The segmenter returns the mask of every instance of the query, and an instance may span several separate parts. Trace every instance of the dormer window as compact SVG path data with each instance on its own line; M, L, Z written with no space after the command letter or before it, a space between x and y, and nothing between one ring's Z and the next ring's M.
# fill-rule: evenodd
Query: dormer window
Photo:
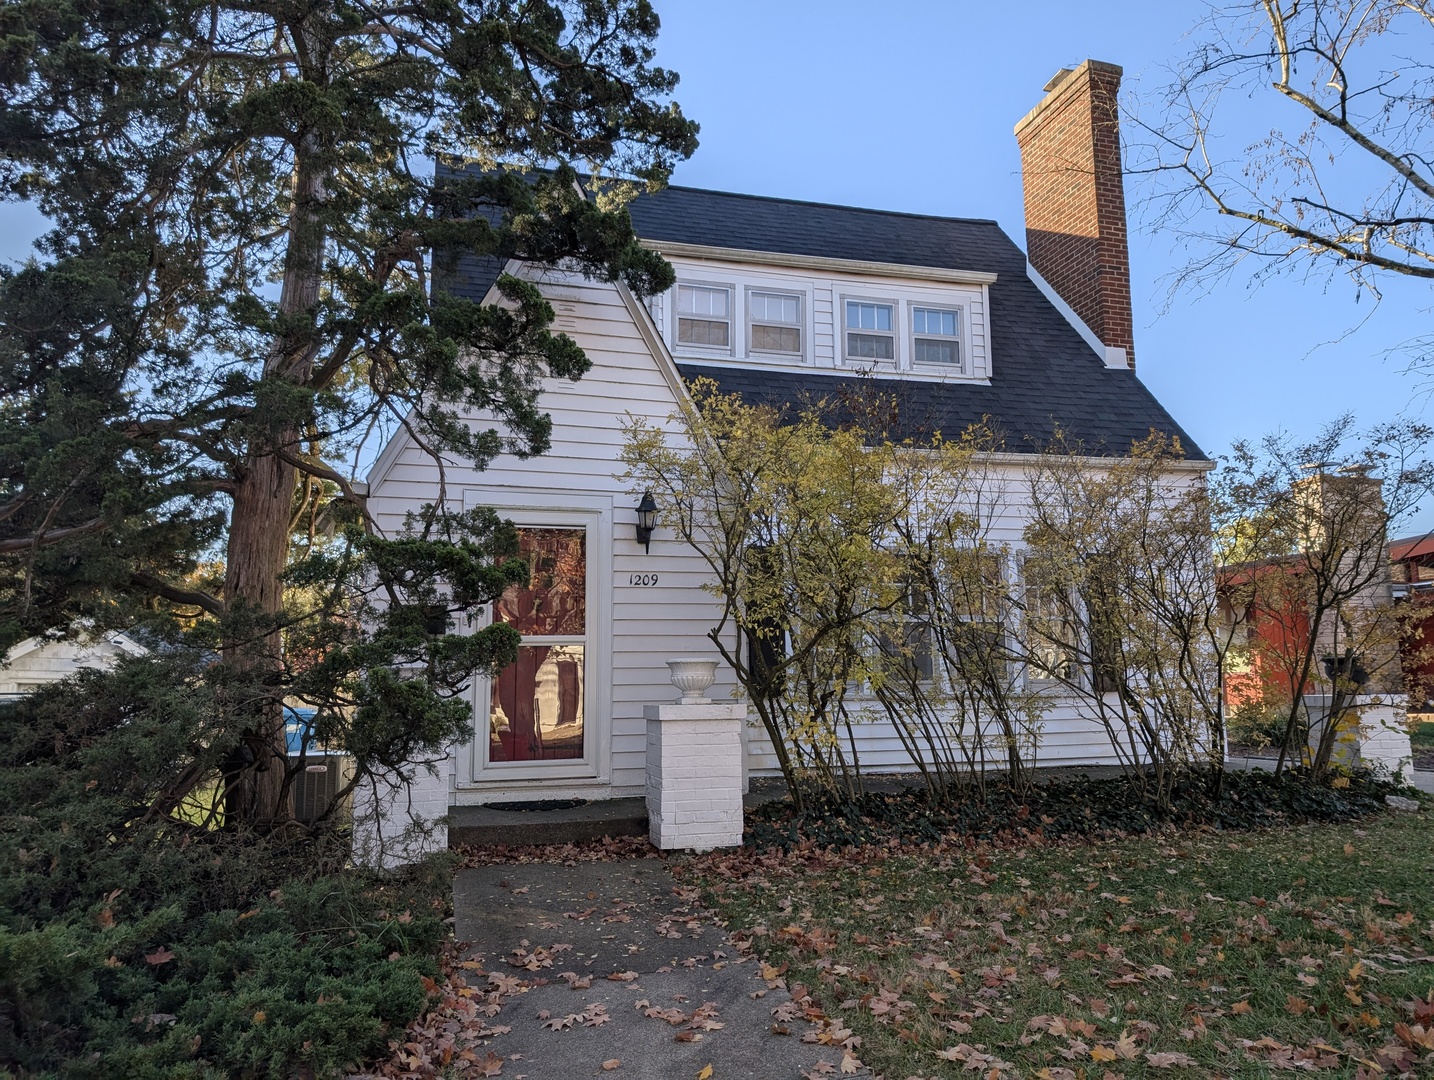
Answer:
M937 366L960 372L964 369L960 347L960 318L957 310L913 306L912 311L913 335L913 359L916 364Z
M677 290L677 340L679 344L707 348L730 349L732 340L731 303L731 291L728 287L688 284L679 284Z
M844 301L845 315L844 353L848 361L867 360L893 362L896 356L894 306L890 303L848 299Z
M749 347L751 352L790 355L802 355L802 324L801 297L797 294L752 290L748 297L750 332Z

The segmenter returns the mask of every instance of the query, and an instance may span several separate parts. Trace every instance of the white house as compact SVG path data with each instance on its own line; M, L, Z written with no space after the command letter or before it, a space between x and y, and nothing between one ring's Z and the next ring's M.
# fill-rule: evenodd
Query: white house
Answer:
M38 636L27 639L13 646L0 662L0 698L15 697L29 693L84 669L108 669L122 655L138 656L147 654L148 650L128 636L118 631L101 635L59 640Z
M556 327L583 347L594 366L579 382L551 381L540 402L554 420L552 451L527 461L502 457L481 473L450 462L446 490L455 505L496 507L517 524L536 569L532 589L514 591L481 618L510 620L525 635L519 661L495 680L477 679L473 688L473 734L441 767L440 804L642 795L647 781L646 706L673 700L666 659L716 655L706 635L717 619L700 558L659 528L647 549L636 537L635 498L620 479L621 422L632 415L661 425L684 397L686 381L703 375L751 400L793 401L827 393L868 372L947 434L986 418L1007 437L1011 497L995 537L1015 542L1021 537L1021 457L1060 429L1096 454L1116 455L1154 430L1178 436L1189 458L1177 472L1196 478L1210 463L1135 375L1124 204L1114 103L1121 69L1089 61L1052 79L1046 98L1016 127L1024 158L1029 258L994 221L909 214L675 187L638 199L630 209L638 235L674 265L678 284L644 304L623 287L548 268L511 264L505 269L539 283L556 311ZM384 529L398 530L406 512L439 498L438 469L419 447L401 435L385 448L369 476L369 510ZM1047 717L1041 762L1067 764L1108 760L1109 740L1092 720L1058 708ZM470 257L440 285L466 297L491 300L498 264ZM864 766L891 770L907 763L892 730L873 723L860 733ZM744 766L750 775L775 767L760 731L747 727ZM718 701L732 689L731 675L719 670Z

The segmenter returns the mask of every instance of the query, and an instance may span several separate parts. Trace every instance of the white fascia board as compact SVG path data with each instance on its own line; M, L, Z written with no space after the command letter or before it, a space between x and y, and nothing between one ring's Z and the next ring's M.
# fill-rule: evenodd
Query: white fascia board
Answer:
M1051 285L1045 280L1028 260L1027 265L1027 274L1029 278L1102 360L1108 369L1129 369L1129 360L1124 348L1106 346Z
M989 285L997 280L996 273L935 267L779 253L676 242L640 239L640 244L665 256L710 260L722 262L827 271L862 276L875 276L971 285Z
M112 632L108 637L109 642L130 656L139 657L149 655L150 650L122 632Z
M43 637L35 636L18 643L10 649L0 661L0 665L7 665L17 659L32 652L48 643Z
M678 370L674 358L656 326L648 309L625 284L620 281L615 286L644 341L648 346L662 376L672 391L679 405L691 404L687 387Z

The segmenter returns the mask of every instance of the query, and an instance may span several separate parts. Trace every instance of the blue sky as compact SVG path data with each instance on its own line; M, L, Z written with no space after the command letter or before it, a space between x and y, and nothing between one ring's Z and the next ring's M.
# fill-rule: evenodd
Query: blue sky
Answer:
M925 213L994 218L1024 247L1020 162L1012 127L1042 96L1042 87L1056 70L1090 57L1121 64L1129 93L1152 98L1173 66L1195 47L1191 34L1208 9L1200 0L984 3L955 0L824 0L820 2L655 0L664 22L658 57L683 76L677 99L702 126L700 150L676 172L675 183ZM1433 293L1427 284L1387 279L1379 304L1344 280L1279 278L1252 287L1242 275L1201 295L1186 293L1167 301L1168 275L1184 262L1173 237L1143 230L1132 206L1131 254L1138 374L1209 454L1219 453L1238 437L1257 437L1278 427L1304 435L1349 409L1363 425L1426 412L1427 398L1403 356L1390 354L1426 330ZM1242 132L1297 120L1238 97L1221 104ZM1133 204L1142 189L1132 182L1126 195ZM1420 527L1434 526L1434 515L1424 513Z
M984 3L948 0L655 0L663 21L658 61L682 74L678 100L702 126L702 148L676 172L675 182L697 186L925 213L994 218L1023 245L1023 208L1014 123L1042 97L1041 87L1057 69L1090 57L1122 64L1131 94L1152 94L1164 82L1166 69L1192 50L1189 34L1207 9L1200 0ZM1145 232L1132 214L1131 250L1138 374L1208 453L1220 453L1232 440L1282 428L1305 435L1347 409L1364 424L1427 412L1427 396L1396 350L1425 331L1432 296L1429 286L1391 278L1378 305L1343 280L1281 278L1252 287L1242 275L1205 293L1166 298L1168 275L1183 261L1172 237ZM28 209L0 203L0 260L21 259L41 222ZM1284 119L1234 99L1231 119L1258 128ZM1434 525L1427 510L1419 526Z

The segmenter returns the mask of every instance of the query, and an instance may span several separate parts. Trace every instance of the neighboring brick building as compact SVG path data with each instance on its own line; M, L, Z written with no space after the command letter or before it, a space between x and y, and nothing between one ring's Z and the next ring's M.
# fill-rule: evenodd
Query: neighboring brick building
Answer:
M1414 606L1415 611L1402 645L1402 661L1410 699L1410 712L1434 713L1434 534L1425 534L1393 541L1389 544L1395 599Z

